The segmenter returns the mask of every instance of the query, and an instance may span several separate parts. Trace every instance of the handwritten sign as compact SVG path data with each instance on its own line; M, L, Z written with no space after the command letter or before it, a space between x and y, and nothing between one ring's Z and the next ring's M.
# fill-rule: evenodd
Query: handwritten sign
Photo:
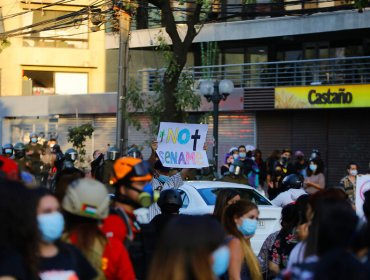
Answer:
M202 124L169 123L163 122L160 125L159 132L157 137L158 145L157 153L163 165L167 167L184 168L200 168L209 166L206 151L203 149L206 138L208 127L208 125Z
M356 181L356 211L359 216L362 217L364 216L363 209L364 197L364 193L369 190L370 190L370 175L358 175Z

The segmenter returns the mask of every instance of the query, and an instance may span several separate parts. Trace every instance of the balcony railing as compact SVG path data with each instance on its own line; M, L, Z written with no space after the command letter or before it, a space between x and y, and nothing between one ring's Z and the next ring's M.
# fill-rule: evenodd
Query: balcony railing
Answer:
M236 88L276 87L281 86L297 86L327 84L355 84L370 83L370 56L364 56L360 57L337 58L325 59L303 60L276 62L256 63L234 64L206 66L198 66L184 69L183 72L186 72L194 81L194 89L199 88L199 83L203 80L212 80L229 79L233 81ZM166 69L145 69L138 71L137 76L138 87L144 92L154 91L156 83L160 83Z

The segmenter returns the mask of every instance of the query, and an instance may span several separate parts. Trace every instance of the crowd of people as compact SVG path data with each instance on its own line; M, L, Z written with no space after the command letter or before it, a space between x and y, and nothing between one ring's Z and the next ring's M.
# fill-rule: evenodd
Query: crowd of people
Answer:
M106 152L98 150L93 153L91 172L87 173L74 166L78 156L76 150L70 149L63 153L55 138L41 145L36 134L31 134L30 141L27 145L18 143L13 146L4 145L0 159L0 280L29 279L55 280L60 279L186 280L231 279L243 280L282 279L370 279L370 234L367 221L370 216L370 191L364 194L365 200L363 208L366 217L361 218L356 215L354 201L358 165L350 163L347 168L348 175L342 179L337 187L325 187L324 166L318 150L314 150L307 161L302 152L296 150L294 162L290 149L275 152L264 162L261 151L251 146L232 147L226 156L219 180L244 184L265 192L274 204L281 207L281 229L268 235L257 257L252 248L251 240L258 228L259 210L257 205L243 197L236 189L222 187L218 190L213 214L199 216L181 215L180 210L183 204L181 193L177 190L187 179L206 178L212 180L212 170L174 169L163 166L156 154L157 142L151 144L152 152L148 160L144 160L140 150L134 145L122 157L117 149L111 146Z

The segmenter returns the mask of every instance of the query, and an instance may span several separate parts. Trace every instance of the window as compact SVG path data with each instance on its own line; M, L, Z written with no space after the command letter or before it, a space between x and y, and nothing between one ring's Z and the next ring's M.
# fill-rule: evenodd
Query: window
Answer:
M181 190L178 190L180 193L183 204L181 208L187 208L189 204L189 198L185 192Z
M56 28L53 21L46 23L46 22L62 16L66 16L72 12L65 11L37 10L30 12L23 15L23 25L27 26L38 23L45 22L42 26L36 26L27 30L34 32L23 37L23 46L28 47L45 47L68 48L88 48L88 21L82 22L75 21L75 25L68 24L69 27L63 28L60 27ZM77 20L79 16L73 18L73 20ZM43 31L39 30L43 29Z
M47 71L43 71L23 70L23 95L52 95L56 94L60 95L79 94L84 94L88 93L88 73L60 72Z
M234 188L234 190L238 192L240 195L242 199L246 199L256 204L257 205L271 205L271 203L265 198L260 194L252 189L244 188ZM221 188L206 188L204 189L198 189L198 191L208 206L209 205L215 205L217 194L223 189Z

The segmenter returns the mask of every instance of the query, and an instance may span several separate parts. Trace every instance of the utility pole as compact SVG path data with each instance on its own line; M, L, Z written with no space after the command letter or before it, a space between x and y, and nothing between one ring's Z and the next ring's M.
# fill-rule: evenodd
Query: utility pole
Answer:
M120 152L120 155L126 155L128 148L128 122L126 118L127 112L127 101L126 97L127 95L128 73L128 64L129 42L129 36L131 24L131 17L128 13L123 10L118 10L119 30L120 37L119 42L119 57L118 82L117 101L117 105L116 140L116 144Z

